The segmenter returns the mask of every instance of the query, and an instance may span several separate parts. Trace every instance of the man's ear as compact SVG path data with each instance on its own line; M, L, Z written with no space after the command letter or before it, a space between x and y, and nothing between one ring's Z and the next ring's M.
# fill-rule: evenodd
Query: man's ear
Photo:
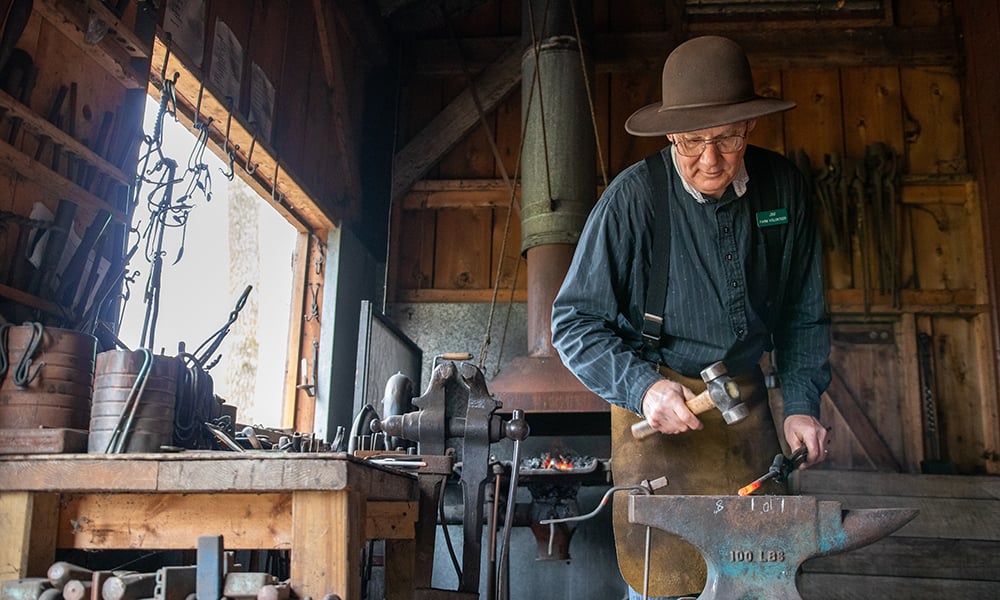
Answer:
M757 122L756 119L752 119L747 122L747 128L746 133L749 134L755 127Z

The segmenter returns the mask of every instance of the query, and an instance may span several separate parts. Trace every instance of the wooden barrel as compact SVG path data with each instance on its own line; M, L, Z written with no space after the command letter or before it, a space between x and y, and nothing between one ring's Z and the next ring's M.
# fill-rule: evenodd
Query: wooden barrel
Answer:
M141 394L138 398L132 423L123 452L138 453L159 451L160 447L172 445L173 439L175 397L182 366L179 358L154 354ZM132 352L113 350L97 354L88 448L89 453L104 453L131 395L142 370L146 355L141 351Z
M0 385L0 428L11 429L60 428L86 430L89 423L97 341L94 336L76 331L30 324L7 327L1 341L9 365Z

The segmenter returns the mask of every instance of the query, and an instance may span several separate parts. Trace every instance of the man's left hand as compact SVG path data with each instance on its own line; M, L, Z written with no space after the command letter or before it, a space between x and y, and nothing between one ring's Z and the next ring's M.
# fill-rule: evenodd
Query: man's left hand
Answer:
M783 426L785 438L789 445L789 450L793 453L803 445L807 448L808 454L807 459L799 468L807 468L823 462L827 458L828 430L818 419L807 415L792 415L785 418Z

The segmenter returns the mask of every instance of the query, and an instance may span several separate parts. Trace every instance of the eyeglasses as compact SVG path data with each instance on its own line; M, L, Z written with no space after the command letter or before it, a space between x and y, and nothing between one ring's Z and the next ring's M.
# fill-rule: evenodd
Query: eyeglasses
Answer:
M726 154L738 152L745 147L746 134L734 134L710 139L690 138L677 137L673 141L675 148L680 155L687 157L698 157L704 152L708 144L713 144L720 153Z

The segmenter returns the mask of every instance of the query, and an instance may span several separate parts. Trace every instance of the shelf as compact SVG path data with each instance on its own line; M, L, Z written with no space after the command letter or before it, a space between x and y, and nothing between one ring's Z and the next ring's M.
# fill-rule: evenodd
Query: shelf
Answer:
M974 315L989 311L989 305L984 303L977 290L900 290L900 307L893 307L891 296L874 292L870 295L868 310L865 309L864 294L862 290L850 289L841 289L826 291L829 312L836 315L845 314L893 315L904 313L935 314L961 314Z
M34 10L68 38L84 53L92 58L106 71L128 89L142 89L146 87L146 79L144 69L150 57L142 50L146 45L124 24L98 0L41 0L34 3ZM95 43L88 43L87 37L88 26L92 17L104 22L108 28L106 33ZM138 70L133 64L133 59L144 63L143 68Z
M108 211L116 222L123 224L128 224L126 216L122 211L30 157L4 141L0 141L0 165L5 165L21 176L36 183L50 192L55 196L69 200L75 203L78 207L95 211L104 210Z
M97 169L95 174L100 173L126 187L131 184L131 179L120 169L116 167L70 135L57 127L5 92L0 89L0 111L6 119L20 119L22 129L41 139L47 139L53 144L60 147L65 154L74 156L84 161Z
M4 284L0 284L0 297L7 299L27 307L40 310L46 313L63 319L67 317L68 312L57 304L22 291Z

